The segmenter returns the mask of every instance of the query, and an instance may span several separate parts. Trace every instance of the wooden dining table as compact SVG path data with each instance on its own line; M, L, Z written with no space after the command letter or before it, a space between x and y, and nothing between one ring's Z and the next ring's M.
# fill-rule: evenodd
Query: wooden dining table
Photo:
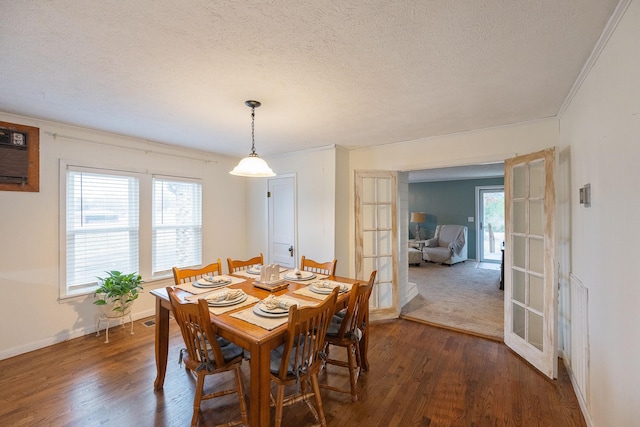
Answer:
M246 305L219 315L211 314L211 320L218 328L219 335L249 351L250 355L250 362L249 418L251 426L270 426L270 351L282 343L288 326L286 322L272 330L268 330L262 327L232 316L235 313L247 309ZM156 297L155 353L156 357L157 376L154 385L155 390L162 389L166 372L169 342L169 315L171 308L166 289L160 288L149 291ZM269 296L270 292L254 286L254 279L234 273L234 277L245 279L240 283L229 285L229 289L241 289L247 294L261 300ZM285 295L299 300L305 300L311 303L319 303L320 299L308 297L295 292L309 286L310 282L306 281L287 281L288 288L273 293L276 297ZM335 276L331 276L326 279L344 283L352 284L359 281L350 278ZM348 291L338 295L338 309L346 306L349 296ZM177 288L177 294L183 299L192 294Z

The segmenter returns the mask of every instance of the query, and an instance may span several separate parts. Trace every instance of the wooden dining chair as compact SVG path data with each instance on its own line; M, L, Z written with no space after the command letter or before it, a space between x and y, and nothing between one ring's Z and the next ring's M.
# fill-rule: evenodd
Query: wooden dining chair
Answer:
M280 427L282 423L283 407L301 401L306 403L319 425L326 426L326 422L324 414L318 381L318 374L322 365L321 354L324 347L326 333L334 312L338 294L337 287L326 299L314 306L306 306L299 308L295 305L289 308L288 327L283 344L271 351L271 380L278 386L275 400L272 395L272 406L276 407L275 420L275 426ZM296 392L285 396L285 387L297 384ZM310 402L310 397L315 397L316 408ZM307 391L310 384L313 391Z
M193 407L193 415L191 421L191 426L196 426L198 422L201 401L231 394L237 393L239 399L241 420L220 425L229 426L248 425L247 406L245 400L244 389L240 370L243 359L243 349L218 337L216 331L216 327L212 324L206 299L199 299L197 304L191 303L182 303L172 287L166 287L174 317L180 328L186 348L180 351L180 357L189 372L196 377L196 388ZM233 370L235 377L235 388L204 393L205 377Z
M303 255L301 258L300 266L299 268L300 270L312 272L318 274L323 274L329 276L335 276L335 272L336 268L337 260L334 259L333 261L321 263L307 258Z
M230 258L227 258L229 274L235 273L234 272L246 270L251 267L259 265L264 265L264 261L262 252L260 255L247 260L234 260Z
M325 363L349 368L350 388L346 389L324 383L320 384L320 387L344 393L351 394L351 401L358 401L357 384L360 373L363 369L363 359L366 360L366 345L363 349L361 344L367 333L368 310L369 302L377 272L373 270L368 283L357 283L352 286L347 307L334 315L327 332L324 351L326 356ZM347 362L330 358L329 354L331 345L345 348L347 352Z
M188 283L193 282L200 278L204 276L213 275L222 275L222 266L221 261L218 257L217 263L212 263L208 265L198 269L173 267L174 282L176 286L182 283Z

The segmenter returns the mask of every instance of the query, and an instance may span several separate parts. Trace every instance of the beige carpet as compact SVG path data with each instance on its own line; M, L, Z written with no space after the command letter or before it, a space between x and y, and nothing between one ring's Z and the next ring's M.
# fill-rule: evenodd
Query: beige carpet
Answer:
M503 322L504 316L503 297L504 291L499 290L498 285L500 277L499 265L491 265L487 268L476 268L476 261L468 261L450 266L422 262L419 267L410 266L409 271L409 281L417 284L419 294L401 309L401 317L468 333L496 340L503 341Z

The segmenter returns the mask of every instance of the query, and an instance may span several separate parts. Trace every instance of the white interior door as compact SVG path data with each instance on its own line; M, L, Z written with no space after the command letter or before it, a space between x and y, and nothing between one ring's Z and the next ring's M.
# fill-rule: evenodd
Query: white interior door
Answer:
M399 316L398 275L397 260L398 256L397 233L397 176L395 172L385 171L356 171L356 204L355 208L356 242L356 275L358 279L368 280L372 270L377 270L377 275L370 301L370 315L372 319L395 318Z
M268 258L270 263L276 263L283 267L292 268L296 266L297 251L296 248L296 184L294 176L283 176L268 179L268 214L269 254Z
M505 161L505 207L506 229L505 265L505 344L550 378L557 378L557 308L558 302L555 267L555 238L554 234L555 212L555 188L554 184L555 162L555 150L551 148Z

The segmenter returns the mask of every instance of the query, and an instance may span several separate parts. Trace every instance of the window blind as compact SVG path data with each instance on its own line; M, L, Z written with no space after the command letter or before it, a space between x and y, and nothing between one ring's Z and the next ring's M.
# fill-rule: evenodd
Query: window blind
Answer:
M175 266L180 267L196 266L202 264L202 185L197 182L184 181L154 177L153 182L152 269L154 275L169 271Z
M67 170L66 226L66 276L67 290L72 294L74 287L82 288L97 282L97 278L106 276L105 272L115 270L127 273L139 271L139 182L137 177L104 173L90 173L79 171Z

